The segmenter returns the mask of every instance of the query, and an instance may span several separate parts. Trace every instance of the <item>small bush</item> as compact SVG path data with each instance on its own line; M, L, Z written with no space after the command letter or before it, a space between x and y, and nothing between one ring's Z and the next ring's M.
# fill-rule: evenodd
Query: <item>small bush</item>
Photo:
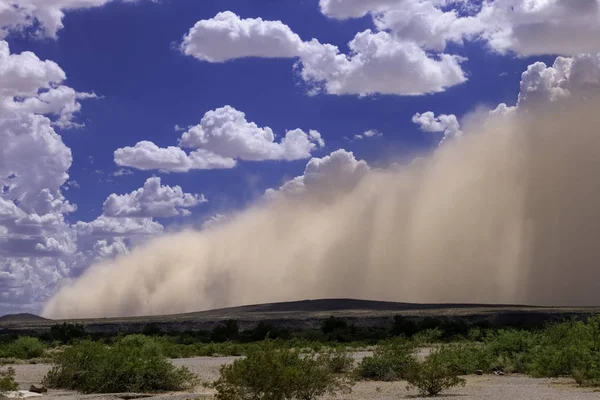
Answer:
M24 360L42 357L45 352L45 346L38 338L24 336L20 336L13 342L7 345L2 349L0 349L0 358L14 358Z
M381 345L375 350L373 356L364 357L359 364L357 370L358 376L362 378L380 381L387 381L404 379L415 361L414 356L416 349L415 344L404 339L400 338Z
M185 368L176 368L167 360L154 340L140 335L132 335L124 338L111 347L96 342L84 341L73 346L58 354L53 367L44 378L44 384L49 387L71 389L86 393L144 392L155 391L180 390L190 386L196 382L194 375Z
M211 333L211 341L216 342L224 342L236 339L239 334L239 328L236 320L226 320L214 328Z
M441 330L436 328L437 329L428 329L417 333L412 338L416 345L420 346L432 344L440 341L442 337L443 333Z
M581 386L592 387L596 387L600 386L600 366L597 359L585 365L579 366L574 368L572 375L573 379Z
M445 346L432 352L423 363L414 363L406 378L408 382L408 389L416 388L421 395L435 396L443 391L456 386L464 386L466 382L463 378L460 378L454 366L446 362L450 357L445 353L449 351Z
M9 367L4 370L0 370L0 393L14 391L18 390L18 385L15 380L15 371L13 367Z
M536 345L531 348L531 356L527 366L527 372L536 377L554 377L571 375L575 369L584 369L589 362L590 356L595 340L594 336L589 326L582 322L569 321L559 324L552 325L547 328L541 333Z
M76 341L85 337L86 335L85 329L83 325L79 324L64 323L62 324L53 325L50 329L50 338L54 341L58 341L63 344L70 344Z
M459 374L465 375L474 373L478 370L489 372L494 369L493 358L486 347L476 344L451 344L443 347L441 351L434 353L439 362L455 371Z
M271 340L267 340L261 347L250 351L246 358L236 360L233 364L222 366L220 373L220 378L212 385L217 391L216 400L252 400L256 399L273 400L282 400L293 399L310 400L325 394L333 394L340 391L348 391L352 384L347 378L333 373L323 358L303 355L297 350L283 349L278 346Z
M343 373L347 372L351 370L354 364L354 359L350 353L347 350L338 348L336 349L330 348L323 352L319 356L320 358L330 370L334 373Z

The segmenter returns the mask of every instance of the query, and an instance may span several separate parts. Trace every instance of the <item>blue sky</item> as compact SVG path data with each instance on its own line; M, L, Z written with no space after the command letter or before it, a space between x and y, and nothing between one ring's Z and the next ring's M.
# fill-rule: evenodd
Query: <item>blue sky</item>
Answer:
M434 151L448 127L443 120L415 123L412 116L430 111L437 115L456 115L457 121L480 106L493 110L500 102L515 106L521 89L522 73L532 64L540 60L550 67L557 55L576 56L579 52L576 45L572 54L542 43L538 48L525 38L510 38L499 44L494 35L521 24L541 23L561 5L556 1L545 4L546 9L528 8L527 1L505 0L484 3L497 14L498 27L480 21L481 1L457 4L438 1L405 1L408 13L419 13L409 7L425 3L439 12L455 12L454 18L471 18L482 27L471 29L458 25L438 34L445 39L443 48L433 44L433 39L403 28L376 26L376 15L384 15L403 5L378 0L361 17L345 19L340 10L356 11L356 1L211 0L196 1L178 0L124 2L106 0L102 6L76 6L64 0L60 30L41 19L44 6L34 0L9 0L7 4L23 6L28 19L17 13L4 29L11 56L31 51L40 60L52 60L66 73L66 80L39 88L38 93L10 95L10 99L33 97L62 83L80 93L95 93L97 98L79 100L81 110L74 113L67 126L52 125L72 154L68 182L56 189L77 209L61 214L65 219L61 229L69 230L80 221L89 223L103 214L103 203L111 194L124 195L141 188L149 177L159 176L163 186L180 187L184 193L203 195L208 201L188 207L191 215L143 215L171 230L188 225L199 227L212 216L241 209L261 199L265 191L302 174L310 157L322 158L341 148L372 166L383 166L418 151ZM435 60L442 53L466 58L459 62L465 80L426 94L408 95L398 86L385 93L334 93L333 89L321 88L321 93L313 94L314 85L300 76L297 64L305 55L281 57L233 57L223 62L210 62L197 55L185 55L181 47L183 38L198 21L206 21L229 10L242 20L259 18L285 25L305 43L313 39L336 46L341 54L350 54L349 42L359 33L369 29L426 51L425 56ZM147 140L162 148L176 145L188 126L199 125L205 113L228 105L245 114L246 121L274 130L278 142L288 130L318 131L326 145L315 145L306 156L284 159L273 157L251 162L239 156L235 168L190 170L186 172L167 172L156 169L145 170L115 164L115 151ZM79 275L99 255L78 256L90 242L81 231L65 234L75 243L66 254L63 268L36 275L63 255L14 254L11 233L7 227L6 244L0 253L0 287L5 289L4 299L0 299L0 313L23 309L36 310L66 277ZM391 79L401 80L404 66L388 66ZM357 141L354 136L373 129L380 134ZM549 42L554 34L569 35L571 26L556 27L564 32L548 31ZM117 235L95 236L109 247ZM598 28L596 19L583 28L593 34ZM136 241L124 234L123 252ZM6 193L4 198L20 207L22 201ZM516 6L520 15L505 14L507 8ZM43 215L39 210L22 208L26 214ZM57 114L38 113L56 122ZM118 169L127 171L123 176L113 176ZM8 163L0 151L0 165ZM120 251L113 249L106 253L111 257ZM589 51L589 44L582 43L581 49ZM176 132L175 125L186 128ZM225 40L219 48L229 46Z
M162 3L142 2L135 4L110 3L103 7L67 13L58 40L40 40L15 35L9 38L13 52L33 51L42 59L54 60L66 71L68 85L83 91L93 91L104 98L87 102L78 119L86 124L84 129L65 132L62 139L73 150L74 160L70 175L82 188L69 192L69 198L79 206L77 211L69 216L70 221L90 220L96 217L105 198L113 192L128 192L139 187L153 172L137 172L131 176L112 178L105 176L118 169L113 160L113 150L148 139L161 146L174 145L179 135L172 127L198 124L205 112L228 104L246 113L249 120L280 133L292 128L317 129L327 138L327 147L314 155L320 156L342 147L371 162L396 156L407 147L435 147L441 135L424 135L410 119L413 115L426 109L441 113L463 115L479 105L492 106L502 102L513 103L518 95L520 74L532 60L494 55L477 43L459 48L459 53L469 59L464 66L469 75L469 81L440 94L409 97L381 95L364 98L353 96L310 96L301 81L292 74L295 59L240 59L221 64L202 63L192 57L185 57L173 47L196 21L211 18L220 11L230 10L246 18L261 17L266 20L281 20L306 40L313 38L345 48L357 31L373 27L368 17L346 21L334 21L321 14L316 0L285 4L275 1L215 1L171 1ZM231 207L239 207L261 195L265 189L281 184L286 177L301 175L306 161L258 163L246 162L236 169L215 171L200 171L164 176L162 180L170 185L180 185L188 191L204 193L208 198L223 197L227 205L211 202L194 211L200 216ZM385 134L380 138L351 143L344 139L373 128Z

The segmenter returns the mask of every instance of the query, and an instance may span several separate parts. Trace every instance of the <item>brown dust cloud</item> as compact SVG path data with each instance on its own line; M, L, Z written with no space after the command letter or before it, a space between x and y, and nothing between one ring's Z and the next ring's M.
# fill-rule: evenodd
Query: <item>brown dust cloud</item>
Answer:
M353 188L335 192L314 190L301 195L280 197L269 202L261 201L222 225L203 231L185 231L160 237L112 261L91 266L83 275L59 290L45 305L43 316L69 318L168 314L247 304L306 299L343 297L411 302L486 303L576 306L600 304L600 100L591 99L529 110L516 116L470 125L463 136L445 142L439 148L407 165L369 171Z

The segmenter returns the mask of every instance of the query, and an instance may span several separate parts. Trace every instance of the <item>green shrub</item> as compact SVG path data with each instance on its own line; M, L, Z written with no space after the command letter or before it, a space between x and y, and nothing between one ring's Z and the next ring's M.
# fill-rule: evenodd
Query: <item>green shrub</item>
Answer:
M416 345L421 346L435 343L440 341L442 337L443 333L440 329L436 328L434 329L428 329L417 333L412 338Z
M216 400L252 400L256 399L271 400L282 400L293 399L310 400L325 394L334 394L340 391L348 391L352 384L347 378L333 373L323 358L303 355L297 350L283 349L270 340L268 340L259 347L249 352L246 358L236 360L233 364L225 365L221 368L220 377L213 385L217 392Z
M0 370L0 393L14 391L18 390L18 385L15 380L15 371L13 367L9 367L4 370Z
M416 348L414 343L401 338L381 345L375 350L373 356L364 357L359 364L357 368L357 373L360 378L382 381L389 381L393 380L404 379L407 373L415 362L414 355Z
M13 358L25 360L29 359L42 357L45 352L45 346L38 338L24 336L20 336L14 341L4 346L0 351L0 358Z
M584 368L590 361L591 352L594 346L595 341L592 330L589 326L582 322L569 321L559 324L552 325L541 332L538 342L531 350L531 358L528 363L526 371L536 377L549 377L566 376L571 375L574 370L580 368Z
M224 342L236 339L239 334L239 328L236 320L227 320L222 322L212 330L211 335L211 341L216 342Z
M492 355L486 347L479 344L452 344L442 347L442 351L434 352L436 359L440 362L458 373L463 375L472 374L479 370L489 372L495 368Z
M491 358L490 360L492 369L501 369L506 372L526 373L528 370L528 364L530 364L532 359L532 351L540 336L527 331L509 330L502 329L489 334L483 340Z
M159 345L152 339L139 335L133 335L124 338L111 347L99 343L86 340L66 349L56 357L55 364L45 377L43 382L47 387L71 389L86 393L144 392L153 391L180 390L192 385L196 382L194 375L185 368L175 368L162 353Z
M597 354L595 357L591 357L588 361L587 365L582 365L575 367L571 375L578 384L582 386L591 386L596 387L600 386L600 362L599 357Z
M464 386L466 381L458 376L458 372L452 364L446 360L453 358L445 354L450 351L456 351L443 347L433 351L426 359L423 363L414 363L406 378L408 382L408 389L416 388L421 395L435 396L443 391L456 386Z
M354 364L354 359L350 353L346 350L342 348L330 348L322 352L319 356L320 358L330 370L334 373L342 373L347 372L351 370Z
M50 338L54 341L58 341L63 344L70 344L77 340L84 338L86 335L85 329L83 325L79 324L64 323L62 324L53 325L50 329Z

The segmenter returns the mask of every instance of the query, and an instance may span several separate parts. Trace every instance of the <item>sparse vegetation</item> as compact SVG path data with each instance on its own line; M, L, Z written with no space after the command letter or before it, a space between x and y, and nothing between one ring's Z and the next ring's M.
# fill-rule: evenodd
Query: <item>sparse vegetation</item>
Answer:
M458 386L464 386L466 382L463 378L459 377L455 364L448 360L452 360L455 350L444 347L435 350L421 363L413 363L406 377L408 384L408 388L416 388L421 395L435 396L448 389ZM453 354L448 356L447 351Z
M343 348L330 348L321 352L319 356L321 359L333 373L344 373L348 372L352 370L354 364L354 360L352 356L347 349Z
M37 338L24 336L20 336L14 341L4 345L5 346L0 346L0 358L11 358L24 360L42 357L44 355L46 346Z
M401 338L400 338L381 344L374 352L373 356L364 357L358 366L357 371L358 376L365 379L384 381L389 381L403 379L406 377L414 362L414 354L417 349L414 342Z
M154 340L141 335L132 335L121 340L111 347L87 340L76 344L57 355L54 366L48 373L44 379L44 384L49 387L71 389L86 393L145 392L175 390L181 390L195 383L195 376L185 368L175 368L162 353L160 348Z
M319 328L302 331L292 331L263 322L251 329L241 330L235 320L225 320L209 332L166 333L158 324L146 324L144 334L106 337L86 333L83 325L69 324L55 325L50 332L38 337L4 335L0 337L0 359L15 361L26 360L35 361L52 353L48 349L59 346L53 369L46 378L48 386L70 388L85 392L101 392L139 390L165 390L184 387L194 380L189 371L174 368L167 358L206 356L240 356L255 357L268 345L275 358L259 361L264 363L279 362L277 357L300 357L303 361L295 361L287 379L305 379L303 367L316 383L315 373L326 368L328 373L322 376L337 384L343 373L362 379L383 381L407 379L434 379L442 381L430 383L433 388L453 382L447 375L435 375L445 371L461 375L502 371L506 373L521 373L536 377L571 377L581 386L600 386L600 315L584 321L571 320L552 324L536 330L510 328L490 329L481 324L456 323L447 318L415 318L396 317L387 330L354 326L341 318L333 317L326 319ZM418 364L415 355L419 348L430 347L437 349L441 344L444 348L426 363ZM222 375L221 386L241 378L244 385L267 383L246 382L240 377L242 366ZM373 355L364 357L355 369L350 349L374 349ZM6 370L2 374L3 383L9 382L10 372ZM366 340L349 341L358 337Z
M0 394L3 393L18 390L18 385L15 380L15 371L13 367L8 367L4 369L0 369Z
M314 357L310 355L302 354L298 349L284 349L271 340L266 340L260 347L248 354L246 358L236 360L233 364L222 366L220 373L220 378L213 385L217 392L216 399L221 400L251 400L255 399L276 400L285 400L289 399L310 400L328 393L346 392L350 390L352 382L345 376L336 374L331 370L327 357Z

